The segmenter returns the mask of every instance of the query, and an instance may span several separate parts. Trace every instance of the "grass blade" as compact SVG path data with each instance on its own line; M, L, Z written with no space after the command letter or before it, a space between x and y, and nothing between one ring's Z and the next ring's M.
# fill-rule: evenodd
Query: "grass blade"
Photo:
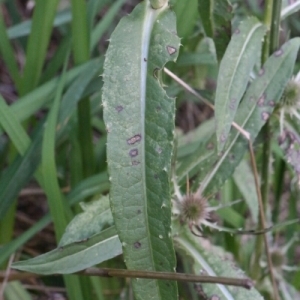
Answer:
M58 0L47 1L41 0L37 0L35 6L34 12L32 20L32 26L31 31L28 42L26 53L26 63L24 69L23 78L20 93L24 95L34 89L37 85L40 79L42 69L46 54L47 48L52 30L53 21L55 16Z
M54 95L57 88L59 82L59 78L57 77L37 88L33 91L25 96L20 98L10 106L11 111L15 116L18 122L22 122L28 118L40 109L44 107L44 106ZM68 85L80 74L85 70L93 67L97 63L97 59L93 59L88 62L87 63L69 70L66 75L66 85Z
M92 52L100 39L111 24L113 21L117 13L123 4L124 4L125 0L118 0L112 4L110 8L99 23L96 25L92 33L90 47L90 51Z
M76 65L81 64L89 60L89 55L90 37L87 16L86 2L83 0L72 0L72 28L73 50L74 58ZM91 119L90 112L90 100L88 97L82 99L78 104L78 138L81 152L82 166L82 173L84 177L88 177L94 173L94 169L95 161L93 148ZM74 170L77 172L80 174L80 170Z
M62 235L68 223L67 216L70 212L60 189L57 176L57 171L55 159L55 139L57 122L60 105L60 101L65 83L67 62L69 61L67 56L65 63L63 72L53 104L47 118L43 140L42 149L42 157L41 166L43 174L47 179L44 183L44 189L47 196L50 212L54 222L55 234L58 241ZM83 299L79 278L78 276L64 276L64 278L68 294L70 299Z
M23 154L23 157L19 156L14 161L7 169L3 174L0 181L0 219L2 219L5 215L10 206L12 205L14 200L18 195L19 191L26 185L32 177L40 162L40 157L42 134L42 126L39 127L34 137L33 141L28 148ZM41 173L37 173L36 176L37 179L42 186L42 178Z
M2 14L0 14L0 53L2 54L2 58L4 61L13 80L17 89L19 91L21 80L16 60L14 54L14 50L10 43L9 39L8 38Z
M17 24L7 29L7 34L9 38L10 39L14 39L28 36L31 32L32 24L32 20L27 20L19 24ZM70 10L62 10L64 11L59 11L56 15L53 22L53 26L56 27L66 24L70 22L72 17L71 14Z

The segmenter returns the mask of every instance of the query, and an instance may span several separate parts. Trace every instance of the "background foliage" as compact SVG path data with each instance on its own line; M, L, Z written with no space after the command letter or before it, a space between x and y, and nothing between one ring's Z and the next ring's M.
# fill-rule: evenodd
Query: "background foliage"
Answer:
M299 19L300 1L282 1L281 7L271 1L214 0L169 1L172 13L158 16L160 22L150 33L150 53L145 62L156 72L146 73L146 117L138 114L142 109L134 104L130 109L130 119L117 119L126 104L136 103L132 97L127 102L115 103L110 101L136 91L138 99L144 69L134 68L145 48L139 37L143 37L145 19L140 1L131 0L9 1L1 0L0 5L0 258L0 295L8 299L51 299L58 294L68 299L135 299L146 299L145 295L157 294L157 299L174 299L178 291L179 299L210 299L215 295L225 299L275 299L276 295L269 272L262 235L242 235L233 233L243 228L261 229L261 212L265 213L266 227L274 226L274 230L266 234L274 276L280 299L296 299L300 297L299 242L299 210L300 88L296 89L296 102L294 106L281 101L289 98L286 87L292 75L299 71L298 57L300 24ZM219 285L178 283L145 279L105 278L70 274L93 266L174 272L175 252L177 261L176 271L180 272L252 279L257 283L251 291ZM259 172L263 205L259 206L247 140L230 124L234 121L250 133ZM197 218L183 210L184 194L199 193L209 211ZM126 179L135 177L118 169L125 160L145 172L145 178L140 187ZM188 89L161 70L168 60L167 68L190 85ZM114 181L119 175L127 185L135 188L127 195ZM64 274L44 277L11 269L12 261L19 262L14 265L18 269L40 274ZM130 160L122 157L122 149L127 152L141 140ZM134 26L136 40L127 37L127 26ZM137 249L143 250L145 261L136 263ZM120 195L130 199L129 205L121 207ZM201 239L190 232L201 233L195 225L202 225ZM175 56L162 55L162 49L168 49ZM138 161L134 157L146 149L145 155ZM217 122L214 117L210 104L215 104ZM128 231L124 216L132 221ZM168 266L163 265L160 250L164 255ZM138 206L139 194L146 202ZM175 35L175 14L177 31L181 46ZM139 222L147 225L143 233ZM118 22L135 9L134 14ZM123 138L125 145L115 142ZM159 178L159 191L155 184Z

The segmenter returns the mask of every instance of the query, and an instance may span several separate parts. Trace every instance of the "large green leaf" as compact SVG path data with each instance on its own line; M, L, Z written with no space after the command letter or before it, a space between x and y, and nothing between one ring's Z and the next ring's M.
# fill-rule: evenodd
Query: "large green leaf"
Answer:
M179 39L176 33L175 15L165 5L162 9L153 10L147 0L137 6L130 16L123 18L112 35L106 57L104 69L103 104L105 121L108 134L107 141L107 157L111 183L110 200L115 223L122 245L126 264L129 269L136 269L174 272L176 261L170 233L171 220L170 185L170 172L173 143L175 107L174 99L169 98L161 86L159 77L161 69L167 61L176 59L179 48ZM133 280L136 299L177 299L176 283L154 280Z
M74 273L112 258L122 253L122 247L115 229L115 227L111 227L91 237L81 241L78 241L56 249L32 259L17 262L12 265L13 268L25 271L41 274L56 274L54 273L65 274Z
M294 38L285 44L269 58L260 71L259 75L252 83L248 89L238 110L235 120L236 123L250 134L252 143L264 124L265 124L273 110L275 105L279 101L287 82L292 75L294 66L300 43L300 38ZM225 146L225 150L219 155L216 148L214 138L206 143L211 146L208 150L215 153L207 160L197 166L201 173L199 179L202 182L201 187L202 192L205 188L205 193L209 194L216 191L232 174L244 155L248 147L248 143L247 139L235 130L229 138L229 140Z
M215 104L216 127L218 147L219 152L223 150L226 141L239 104L248 84L250 74L255 64L259 59L258 55L260 51L262 40L266 30L266 27L255 18L251 17L240 24L233 34L220 65L218 77Z
M212 276L216 276L240 278L245 278L244 272L236 267L235 263L228 258L228 254L222 248L211 245L208 241L204 241L190 233L189 229L186 227L179 227L177 223L177 228L181 232L176 232L175 239L177 251L185 257L189 256L192 260L192 267L196 275L197 274L206 274ZM243 288L239 288L218 284L214 285L210 284L201 284L202 292L206 295L207 299L242 300L250 299L253 300L262 300L263 298L254 288L247 290Z

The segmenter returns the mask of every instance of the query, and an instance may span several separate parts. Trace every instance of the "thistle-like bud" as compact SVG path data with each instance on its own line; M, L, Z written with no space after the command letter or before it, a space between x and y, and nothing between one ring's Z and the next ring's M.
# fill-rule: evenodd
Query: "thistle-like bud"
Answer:
M280 131L281 135L283 133L284 123L284 117L285 113L288 113L291 117L294 116L300 121L300 114L298 110L300 109L300 71L295 78L293 76L287 84L284 91L279 103L280 111Z
M299 73L294 79L294 77L290 79L286 86L280 101L280 106L285 108L289 110L290 108L299 109L300 107L300 81L299 83L300 77Z
M184 221L189 223L196 224L200 226L203 221L209 217L207 198L200 196L196 194L189 194L184 196L181 203L180 204L180 214L183 220Z

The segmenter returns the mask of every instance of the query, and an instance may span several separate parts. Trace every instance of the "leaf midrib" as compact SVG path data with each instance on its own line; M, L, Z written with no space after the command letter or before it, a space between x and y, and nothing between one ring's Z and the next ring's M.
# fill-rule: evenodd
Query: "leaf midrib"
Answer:
M142 34L141 39L141 54L140 61L141 65L140 80L140 89L141 93L140 97L141 109L141 130L143 138L142 151L142 162L143 160L142 178L143 198L145 203L144 208L145 206L145 223L147 234L148 241L149 245L149 250L151 258L151 264L154 271L155 269L154 256L152 247L152 243L150 235L148 214L147 210L148 206L148 197L146 179L147 181L146 170L146 149L145 136L146 107L147 87L147 71L148 63L145 63L144 58L148 59L151 38L153 26L155 21L160 13L161 13L168 7L166 3L162 8L156 10L152 9L149 1L145 6L145 18L143 24ZM157 288L157 294L161 296L160 289L157 280L155 280L155 284Z

